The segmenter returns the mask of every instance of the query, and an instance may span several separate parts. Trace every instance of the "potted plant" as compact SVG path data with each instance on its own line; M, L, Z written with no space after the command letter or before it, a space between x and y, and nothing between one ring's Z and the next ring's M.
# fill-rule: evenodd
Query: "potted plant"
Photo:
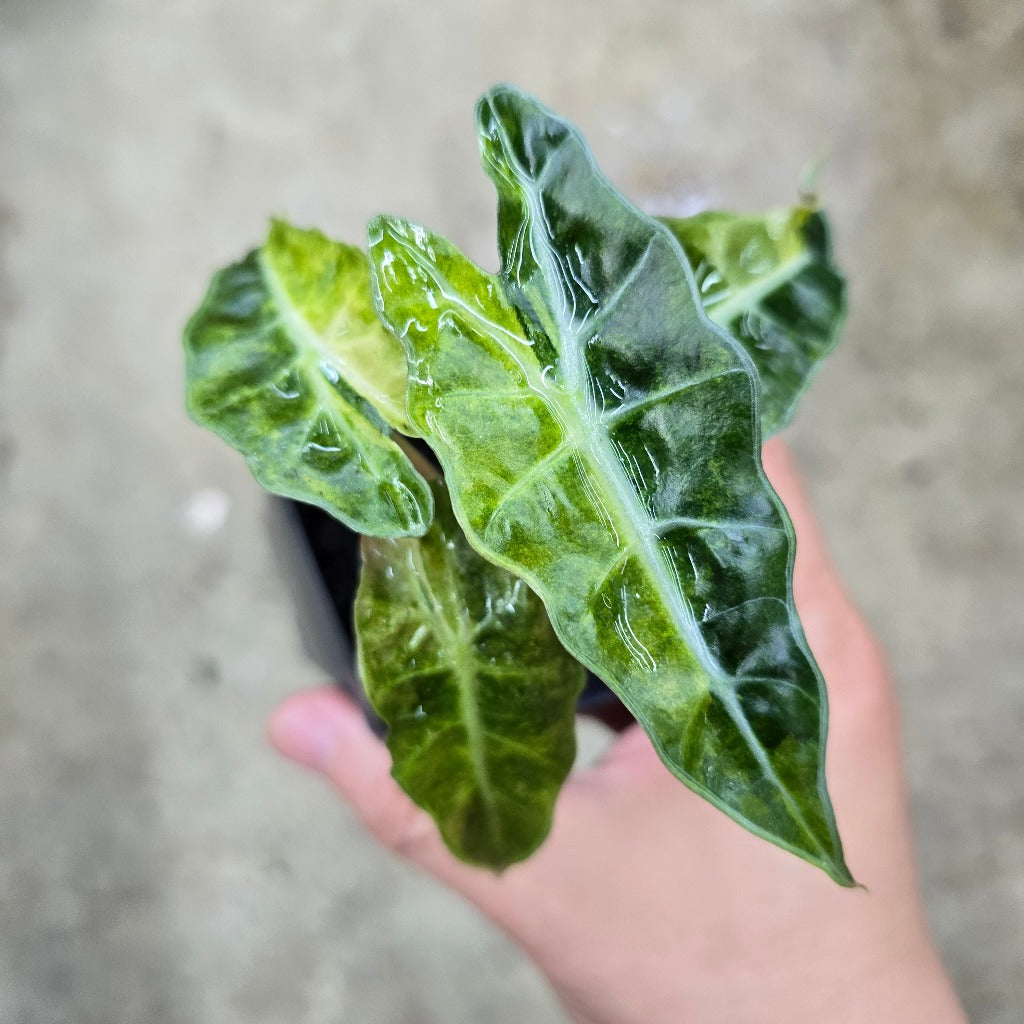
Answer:
M412 222L384 215L370 222L366 251L275 220L263 246L217 273L185 332L188 407L193 417L242 451L259 482L277 494L322 508L363 539L354 624L359 675L370 703L385 723L395 779L433 816L447 844L460 858L498 870L529 855L543 841L574 754L574 718L587 670L616 694L675 777L752 831L820 867L841 884L852 885L824 781L827 693L795 612L792 593L793 527L760 466L761 439L787 424L815 366L836 342L844 311L844 281L831 262L826 220L812 203L760 217L715 212L658 221L633 206L601 175L578 131L527 95L502 85L477 104L477 125L484 167L497 189L501 270L494 276L473 265L451 242Z

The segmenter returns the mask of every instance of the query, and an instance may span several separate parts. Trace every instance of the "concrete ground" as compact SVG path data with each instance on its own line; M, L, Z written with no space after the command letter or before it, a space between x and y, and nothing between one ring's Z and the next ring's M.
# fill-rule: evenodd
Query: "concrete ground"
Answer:
M264 501L239 458L183 416L179 331L212 270L260 238L267 213L280 212L354 240L377 210L405 213L451 235L493 265L493 200L477 160L470 113L475 96L497 80L518 82L579 123L611 178L655 212L687 211L710 203L757 209L790 201L805 163L823 158L822 186L851 283L852 311L844 346L819 376L791 437L842 570L888 648L900 685L920 858L929 912L948 966L976 1024L1013 1024L1024 1018L1024 337L1024 9L1011 2L870 0L478 2L253 4L235 0L1 0L0 25L0 1017L4 1024L327 1024L468 1024L564 1020L541 977L513 947L457 900L380 852L325 789L274 757L262 741L265 714L282 695L320 677L301 655L289 604L267 542Z

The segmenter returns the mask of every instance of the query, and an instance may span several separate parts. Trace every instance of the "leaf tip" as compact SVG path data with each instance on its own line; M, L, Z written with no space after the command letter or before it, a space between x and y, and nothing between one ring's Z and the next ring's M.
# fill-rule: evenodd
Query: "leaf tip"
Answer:
M380 212L367 225L367 243L368 249L371 253L390 242L407 240L415 227L409 220Z
M264 247L272 249L285 246L303 232L282 215L274 214L268 220L267 232Z
M555 116L537 98L516 86L501 82L491 88L481 96L476 105L475 113L478 136L481 144L498 143L503 130L510 131L517 136L525 123L532 119L550 120Z
M823 863L822 867L833 881L845 888L866 888L854 878L840 854L838 859L831 859Z
M476 106L476 113L478 121L490 110L494 110L496 106L500 105L506 101L527 100L533 99L521 89L509 83L497 83L486 91L478 100Z
M368 222L367 229L367 238L368 248L372 248L383 240L387 223L389 219L387 215L383 214L377 214Z

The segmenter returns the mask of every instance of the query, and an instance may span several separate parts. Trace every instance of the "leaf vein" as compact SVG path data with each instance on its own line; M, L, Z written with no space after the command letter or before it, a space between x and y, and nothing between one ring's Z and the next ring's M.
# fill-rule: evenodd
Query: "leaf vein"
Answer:
M745 375L745 370L737 367L731 369L684 381L659 391L622 404L600 414L601 421L610 426L618 422L626 416L636 411L669 399L710 382L734 375Z

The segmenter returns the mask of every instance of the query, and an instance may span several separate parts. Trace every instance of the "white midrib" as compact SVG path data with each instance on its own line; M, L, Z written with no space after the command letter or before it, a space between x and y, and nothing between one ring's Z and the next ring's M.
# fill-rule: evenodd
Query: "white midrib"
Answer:
M324 383L321 364L325 363L334 367L346 384L378 410L393 425L404 423L406 419L404 408L399 408L391 396L383 392L340 352L328 347L298 309L266 254L261 250L259 256L260 267L269 292L287 333L296 341L300 353L298 361L311 379L321 401L327 393L331 395L331 402L338 399Z
M449 620L443 605L432 590L418 544L414 542L409 546L409 557L414 563L413 574L423 602L437 623L449 655L448 660L459 691L463 722L466 732L470 758L483 800L490 812L488 819L494 840L500 840L500 828L494 791L487 763L485 744L485 729L479 713L476 676L467 653L473 646L473 637L463 618L456 613L454 626ZM452 584L450 592L457 592Z
M757 306L764 298L795 277L813 263L813 255L807 250L803 250L799 255L784 262L771 272L747 285L732 292L725 300L706 309L708 317L721 327L726 327L739 315Z
M393 422L388 398L372 387L337 353L328 348L298 310L266 255L261 251L259 258L264 280L286 332L296 343L297 353L295 364L312 389L318 403L334 430L344 433L367 465L377 473L381 472L384 461L382 450L367 442L356 427L361 422L370 425L363 412L347 403L330 385L324 373L323 364L333 366L341 379L374 407L384 412L389 422ZM350 416L337 417L335 413L340 404L351 410ZM386 444L387 433L383 432L380 436ZM409 513L396 509L400 515Z

